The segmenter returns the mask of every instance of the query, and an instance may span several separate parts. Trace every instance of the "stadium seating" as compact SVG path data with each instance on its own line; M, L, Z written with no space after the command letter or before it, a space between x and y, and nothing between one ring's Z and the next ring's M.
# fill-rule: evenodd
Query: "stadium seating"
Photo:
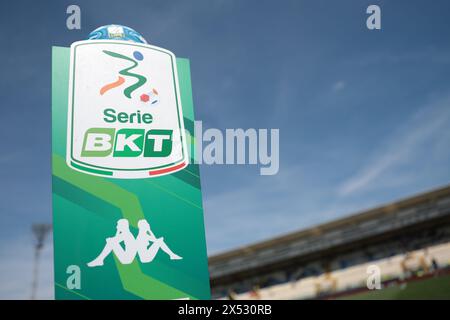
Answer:
M381 272L382 280L395 279L404 277L404 270L402 267L402 263L407 256L413 257L409 259L408 268L415 271L421 268L421 258L425 258L427 262L427 267L431 268L431 258L434 258L442 269L450 267L450 242L423 249L417 250L403 254L399 254L391 257L365 263L331 272L328 277L335 279L336 283L336 287L332 292L328 291L327 294L343 292L357 288L364 288L368 277L367 268L371 265L375 265L379 267ZM244 293L234 295L235 299L263 299L310 299L320 297L320 292L318 292L318 286L326 284L328 280L326 274L309 277L294 281L259 289L257 295L249 291Z

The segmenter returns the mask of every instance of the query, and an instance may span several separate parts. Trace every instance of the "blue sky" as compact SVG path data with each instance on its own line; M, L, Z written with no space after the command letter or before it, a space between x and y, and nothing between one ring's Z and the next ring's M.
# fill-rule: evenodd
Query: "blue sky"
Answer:
M127 25L139 31L152 44L170 49L178 56L190 58L196 115L205 128L280 128L280 171L276 176L260 176L256 166L201 166L208 250L211 254L331 220L371 207L450 183L450 25L448 18L450 3L444 0L424 1L305 0L259 1L214 0L192 1L16 1L8 2L8 9L0 11L0 29L3 33L0 54L0 135L3 139L0 161L0 282L0 297L27 297L29 293L32 245L29 226L34 222L51 222L50 114L51 45L68 46L74 41L83 39L97 26L113 23ZM365 27L366 9L369 4L379 4L382 10L382 31L370 31ZM82 30L72 31L65 27L66 9L69 4L79 4L82 14ZM42 268L42 298L51 296L51 251L48 245Z

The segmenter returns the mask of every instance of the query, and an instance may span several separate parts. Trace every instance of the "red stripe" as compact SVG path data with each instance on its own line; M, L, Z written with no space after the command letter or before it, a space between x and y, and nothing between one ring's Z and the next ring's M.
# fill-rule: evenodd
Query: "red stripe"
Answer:
M149 171L149 175L158 175L170 172L175 171L179 169L183 168L187 166L187 163L183 162L173 167L157 170Z

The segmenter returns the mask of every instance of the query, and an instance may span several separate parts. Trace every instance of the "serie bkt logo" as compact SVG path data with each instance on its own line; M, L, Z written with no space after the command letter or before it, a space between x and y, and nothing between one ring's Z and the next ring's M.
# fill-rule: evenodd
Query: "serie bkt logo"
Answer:
M149 45L129 43L121 41L102 40L74 42L71 47L71 69L70 73L67 154L66 158L68 165L74 169L90 174L118 178L146 178L175 172L187 166L188 159L179 90L175 56L167 50Z

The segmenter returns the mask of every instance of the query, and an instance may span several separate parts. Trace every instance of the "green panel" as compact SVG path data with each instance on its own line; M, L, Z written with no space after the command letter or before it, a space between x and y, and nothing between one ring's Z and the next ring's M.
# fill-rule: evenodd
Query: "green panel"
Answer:
M83 173L70 169L66 163L66 143L70 48L52 47L52 183L53 201L55 293L56 299L210 299L210 293L203 217L202 198L198 165L191 164L185 169L170 175L146 179L116 179L100 177ZM150 222L152 231L158 236L163 236L174 252L183 256L183 260L170 260L167 254L159 252L151 263L141 263L137 258L129 265L121 264L113 254L106 258L103 266L91 268L86 265L96 257L105 244L105 238L114 236L117 219L124 218L129 220L132 234L137 235L137 222L142 218ZM194 116L191 89L189 59L177 59L177 64L181 98L186 129L194 137ZM67 282L70 275L66 273L67 267L76 264L80 269L81 288L68 289ZM194 138L188 140L188 149L193 148Z

